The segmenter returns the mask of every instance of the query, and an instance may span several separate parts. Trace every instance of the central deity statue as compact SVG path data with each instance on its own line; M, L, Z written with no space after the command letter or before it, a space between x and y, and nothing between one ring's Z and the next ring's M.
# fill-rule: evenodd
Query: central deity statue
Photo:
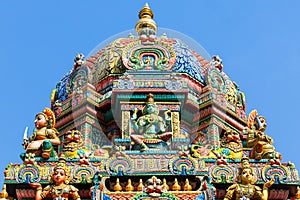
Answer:
M130 139L136 144L132 149L137 149L143 151L151 149L167 149L167 145L166 143L172 136L172 132L167 132L167 129L171 121L170 110L164 111L164 120L159 114L159 109L154 100L154 95L150 93L147 97L146 104L142 110L142 116L137 117L138 110L136 107L131 118L132 126L136 134L131 134Z

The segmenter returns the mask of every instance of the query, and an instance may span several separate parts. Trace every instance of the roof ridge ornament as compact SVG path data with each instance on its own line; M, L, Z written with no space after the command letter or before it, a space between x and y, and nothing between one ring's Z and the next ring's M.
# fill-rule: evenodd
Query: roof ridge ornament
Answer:
M144 34L149 31L150 31L150 35L156 35L157 27L156 23L153 19L154 14L153 13L148 4L149 3L146 3L139 13L139 20L136 25L135 28L138 35L140 36ZM149 35L148 33L147 35Z

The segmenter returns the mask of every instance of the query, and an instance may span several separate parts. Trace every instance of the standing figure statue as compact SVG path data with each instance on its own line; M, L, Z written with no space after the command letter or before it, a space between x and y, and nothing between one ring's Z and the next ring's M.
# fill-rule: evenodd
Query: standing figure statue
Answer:
M74 200L80 200L80 197L78 193L78 189L73 186L74 185L69 185L69 176L67 172L67 169L65 161L65 157L60 157L59 161L51 175L50 180L51 185L49 185L44 188L41 187L43 186L39 183L30 183L31 188L36 188L36 193L35 200L41 200L45 198L51 198L57 200L68 200L68 198L70 198Z
M164 115L166 116L164 120L159 114L159 110L157 106L154 101L154 95L150 93L147 97L147 101L145 105L142 110L142 116L137 118L138 109L136 107L131 119L133 128L136 134L131 134L131 140L139 147L135 148L143 151L151 149L166 149L167 145L166 143L172 136L172 132L167 132L167 128L171 121L170 110L165 111Z
M55 124L55 116L51 109L45 107L44 111L41 112L36 115L34 123L35 123L35 127L33 135L29 137L29 144L27 138L24 138L23 145L26 151L26 155L30 153L35 155L36 156L40 156L46 159L57 156L55 151L53 147L53 145L58 145L61 143L57 135L58 135L58 131L54 128ZM21 156L22 159L26 158L24 152Z
M245 157L243 158L242 159L242 166L239 171L237 182L230 186L227 190L224 200L267 200L268 198L268 191L269 187L271 187L274 182L274 179L272 179L268 182L264 183L263 188L262 190L259 186L254 185L256 181L253 168L250 166L249 162L249 158Z

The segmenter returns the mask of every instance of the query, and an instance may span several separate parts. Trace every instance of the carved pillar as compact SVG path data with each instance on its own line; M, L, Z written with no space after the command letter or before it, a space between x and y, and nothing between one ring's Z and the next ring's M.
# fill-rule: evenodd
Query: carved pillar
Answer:
M121 129L122 133L122 138L130 138L130 111L122 111L122 131Z
M220 138L219 130L218 126L216 124L212 124L208 126L208 130L207 137L209 145L214 149L215 148L220 146L219 136Z
M92 130L92 125L89 124L89 123L85 123L81 125L81 131L84 143L87 150L91 150L92 148L91 136Z
M180 135L180 123L179 116L179 112L173 112L175 111L171 112L171 118L173 138L178 138Z

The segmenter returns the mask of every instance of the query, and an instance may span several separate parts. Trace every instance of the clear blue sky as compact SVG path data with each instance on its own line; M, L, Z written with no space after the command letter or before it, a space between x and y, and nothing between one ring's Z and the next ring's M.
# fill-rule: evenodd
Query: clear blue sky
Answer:
M219 55L223 60L224 70L231 78L239 84L241 90L245 92L247 103L247 114L253 109L257 109L260 115L266 116L268 125L266 133L274 138L274 144L277 150L283 154L283 161L293 161L300 170L299 148L300 134L298 125L300 109L299 105L300 57L300 1L221 1L182 1L166 0L162 1L148 0L149 4L154 13L154 18L158 26L175 30L185 34L196 40L212 55ZM21 145L24 128L29 125L30 133L34 127L33 121L36 113L49 106L51 92L55 87L56 83L73 67L73 59L76 53L80 52L86 55L96 46L104 40L111 36L126 30L133 29L138 19L137 14L147 1L114 1L57 1L13 1L2 1L0 5L1 10L0 53L2 60L0 77L1 93L0 103L1 119L0 171L2 172L7 164L21 162L19 155L23 150ZM0 174L0 188L3 182L3 173Z

